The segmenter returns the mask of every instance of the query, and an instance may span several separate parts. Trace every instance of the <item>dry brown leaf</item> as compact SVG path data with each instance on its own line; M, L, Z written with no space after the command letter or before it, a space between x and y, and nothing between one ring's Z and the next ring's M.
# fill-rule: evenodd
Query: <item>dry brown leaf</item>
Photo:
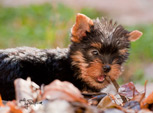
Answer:
M116 89L117 92L120 96L124 104L125 103L127 102L127 98L124 96L119 94L118 91L120 87L116 80L114 80L110 77L109 76L105 78L112 83Z
M35 83L30 80L30 78L26 80L20 78L16 79L14 83L15 87L16 95L16 99L19 105L21 102L21 101L25 99L25 101L30 100L32 100L34 103L37 99L38 101L38 95L40 95L39 92L41 92L37 89L39 89L39 86L35 84Z
M101 100L97 106L97 108L102 109L100 110L104 110L110 108L116 108L120 109L120 105L119 107L115 102L114 104L110 96L108 95L106 96Z
M153 104L153 91L148 97L144 99L145 100L141 102L141 108L148 108L149 104Z
M106 96L101 100L97 106L97 108L98 108L102 110L103 110L110 106L114 105L114 104L108 95Z
M9 113L23 113L21 109L19 108L17 107L19 106L16 106L15 102L11 101L13 102L8 102L7 105L8 107L9 105L10 109Z
M109 94L110 97L112 101L118 105L123 106L123 103L113 95L111 94Z
M88 104L91 105L97 106L97 105L100 101L100 100L106 96L108 94L104 93L81 93L84 95L84 99L85 97L88 101Z
M130 83L125 84L120 87L118 91L120 95L124 96L128 98L131 98L138 94L139 94L139 93L135 87L133 83L134 82L130 82Z
M87 103L87 102L83 97L81 94L81 92L72 84L68 82L62 82L58 80L57 80L53 81L53 82L46 86L45 85L44 92L42 99L47 99L51 100L56 99L61 99L73 102L74 101L84 103L88 104Z
M136 95L134 95L134 98L133 96L132 101L138 101L139 103L143 102L141 101L144 100L146 92L146 86L148 81L146 79L144 87L144 93L140 93Z
M153 112L148 109L143 109L138 112L139 113L151 113Z
M0 107L0 113L10 113L9 110L10 112L10 108L7 106L3 107Z
M1 94L0 96L0 107L3 107L4 106L2 101Z
M136 101L127 101L129 102L125 103L123 107L127 109L132 109L137 111L141 109L140 107L140 103Z
M140 93L142 94L135 95L132 99L132 101L138 101L140 104L145 97L145 93Z
M103 112L101 113L126 113L123 111L118 109L112 108L111 109L107 109Z
M144 103L151 104L153 104L153 91L144 101Z
M120 92L124 97L125 95L128 97L133 97L131 101L125 102L123 107L122 103L115 96L111 94L107 95L102 99L101 100L97 106L97 108L92 106L93 107L89 106L89 104L84 98L79 90L70 83L68 82L62 82L58 80L56 80L51 83L43 88L42 89L42 96L41 100L48 99L50 100L44 100L48 103L46 105L50 106L46 109L45 110L46 106L43 106L41 109L39 108L36 110L30 107L30 110L33 110L33 112L41 111L44 112L49 109L52 110L56 110L57 108L53 106L57 106L57 102L61 103L62 101L63 103L63 107L62 105L60 109L62 113L62 110L67 109L68 112L70 107L71 109L70 111L76 110L78 112L87 112L94 113L92 112L98 113L100 109L104 111L102 112L110 113L108 112L119 113L124 113L122 112L133 113L137 112L140 113L150 113L153 109L153 92L145 99L144 100L146 88L147 81L145 84L145 89L144 93L139 93L136 89L133 83L131 82L122 86L121 87ZM16 91L18 96L17 95L17 100L21 99L21 97L24 98L35 99L38 97L32 94L37 92L37 85L29 80L17 79L15 82ZM1 97L0 98L0 104L1 108L6 108L4 109L0 109L0 111L1 111L5 113L23 113L23 108L14 101L9 102L5 105L3 105ZM99 95L92 98L88 99L96 99L104 95ZM62 109L65 104L66 103L68 104L67 108ZM141 108L140 106L141 103Z

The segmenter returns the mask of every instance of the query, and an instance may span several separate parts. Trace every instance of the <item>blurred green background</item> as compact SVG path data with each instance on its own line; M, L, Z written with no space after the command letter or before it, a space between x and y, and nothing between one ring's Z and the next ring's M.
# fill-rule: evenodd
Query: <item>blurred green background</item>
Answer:
M63 48L63 47L67 47L70 42L70 29L74 23L75 21L75 17L78 12L82 13L92 18L100 17L107 14L91 8L85 8L75 9L62 4L50 5L52 4L40 4L38 5L33 5L14 7L6 7L0 6L0 47L1 49L22 46L30 46L40 48L42 49L47 48L56 48L57 46ZM137 25L131 25L133 26L127 25L123 27L127 28L130 32L131 31L136 29L142 31L144 35L137 41L132 43L132 48L130 51L130 57L125 66L125 70L123 74L124 77L120 77L119 82L121 83L131 81L138 82L142 84L143 84L146 79L147 79L146 76L153 76L153 73L150 73L150 75L146 75L145 73L145 69L149 64L153 62L153 24L141 24ZM148 80L151 81L153 80L152 78Z

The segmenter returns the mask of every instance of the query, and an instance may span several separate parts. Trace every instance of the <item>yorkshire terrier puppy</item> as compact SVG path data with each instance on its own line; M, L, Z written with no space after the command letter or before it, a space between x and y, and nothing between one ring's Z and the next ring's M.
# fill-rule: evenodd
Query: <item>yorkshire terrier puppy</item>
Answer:
M76 22L73 26L71 30L71 43L69 48L63 49L48 49L42 50L34 48L28 47L22 47L0 50L0 94L2 95L2 99L6 100L10 100L15 99L14 82L15 78L21 78L25 79L29 77L36 83L39 85L44 84L48 84L54 80L58 79L62 81L68 81L74 84L78 88L82 91L99 91L107 86L110 82L105 78L108 76L112 79L116 80L122 72L122 65L127 59L129 55L128 51L130 47L130 43L140 38L142 34L140 31L136 30L130 32L126 30L121 26L111 20L104 18L92 20L88 17L82 14L77 14L76 18Z

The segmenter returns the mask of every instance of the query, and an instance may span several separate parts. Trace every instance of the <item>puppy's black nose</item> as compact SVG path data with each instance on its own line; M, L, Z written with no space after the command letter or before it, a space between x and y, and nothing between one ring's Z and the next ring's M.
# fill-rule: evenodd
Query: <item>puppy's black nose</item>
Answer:
M104 72L106 72L106 73L110 71L111 67L108 65L104 65L103 68Z

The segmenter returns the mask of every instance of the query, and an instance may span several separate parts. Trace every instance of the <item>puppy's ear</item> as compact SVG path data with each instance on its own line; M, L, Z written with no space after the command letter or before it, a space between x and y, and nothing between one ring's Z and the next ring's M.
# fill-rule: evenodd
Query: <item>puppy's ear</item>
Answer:
M133 42L137 40L141 37L143 33L137 30L135 30L131 32L127 35L129 35L128 40L132 42Z
M76 22L73 26L71 30L71 35L72 33L71 41L73 42L77 42L78 44L85 35L86 37L86 31L89 32L90 32L90 26L94 25L93 24L93 21L88 17L82 14L78 13L76 17Z

